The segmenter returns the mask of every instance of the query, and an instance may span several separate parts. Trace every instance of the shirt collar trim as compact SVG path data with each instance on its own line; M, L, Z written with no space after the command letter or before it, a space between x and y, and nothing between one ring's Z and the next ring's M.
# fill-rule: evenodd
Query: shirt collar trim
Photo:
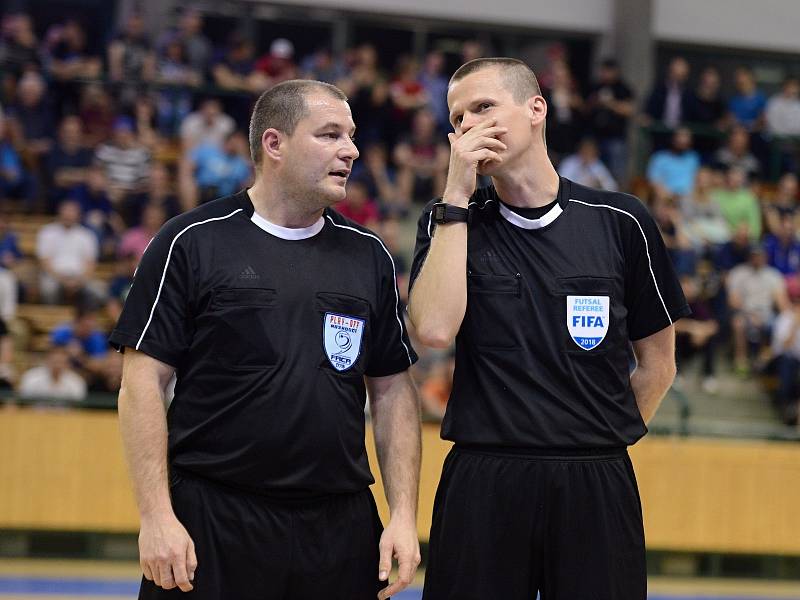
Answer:
M289 241L308 239L318 234L323 228L325 223L324 219L321 215L319 220L309 227L301 228L289 228L277 225L267 220L254 211L251 217L251 221L260 228L273 236Z

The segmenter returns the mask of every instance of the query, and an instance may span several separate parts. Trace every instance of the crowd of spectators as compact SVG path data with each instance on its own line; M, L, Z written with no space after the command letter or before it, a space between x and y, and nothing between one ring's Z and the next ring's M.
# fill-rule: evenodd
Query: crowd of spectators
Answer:
M205 34L204 15L189 8L162 35L151 37L140 14L131 14L98 52L88 40L85 26L75 17L41 28L25 13L4 14L0 28L0 355L0 378L22 395L80 399L89 390L114 392L119 383L120 358L107 350L101 325L115 322L138 262L152 236L170 217L246 186L253 176L246 134L250 109L258 94L281 81L304 76L336 84L348 95L358 131L359 159L349 180L347 198L337 207L343 214L379 232L395 256L401 292L405 293L414 224L422 204L443 191L449 161L447 87L453 57L434 49L420 58L398 55L395 64L381 64L377 47L366 43L337 54L323 47L306 56L297 56L292 41L282 38L266 40L263 49L237 31L217 45ZM719 352L727 353L732 370L745 375L771 368L780 381L776 401L786 422L796 420L800 375L800 256L797 170L800 129L800 82L790 76L771 97L761 90L751 69L740 67L726 79L713 65L695 74L686 58L673 58L649 94L638 99L613 58L601 61L594 81L578 82L574 76L562 47L536 68L548 106L547 145L560 174L580 183L609 190L635 191L656 217L694 313L678 323L679 365L699 355L703 389L712 394L717 390ZM16 374L14 365L32 366L19 358L27 350L11 340L17 303L74 305L75 319L54 329L42 365ZM416 369L426 411L440 417L448 396L453 354L428 351L418 345L422 359ZM652 149L642 173L632 173L631 130L648 127ZM50 215L24 253L11 223L30 215ZM464 42L460 61L488 53L478 41ZM766 180L777 167L778 183Z

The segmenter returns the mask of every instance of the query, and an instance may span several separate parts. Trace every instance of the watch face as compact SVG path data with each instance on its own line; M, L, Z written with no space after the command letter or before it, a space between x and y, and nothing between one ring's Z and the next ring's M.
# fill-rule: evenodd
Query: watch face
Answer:
M445 218L446 206L442 205L434 205L434 222L443 222Z

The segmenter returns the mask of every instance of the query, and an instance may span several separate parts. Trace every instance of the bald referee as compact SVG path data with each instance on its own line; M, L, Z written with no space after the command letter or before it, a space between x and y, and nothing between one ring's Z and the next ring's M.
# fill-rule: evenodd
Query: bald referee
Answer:
M444 348L455 338L456 359L453 389L442 426L443 437L456 443L446 460L435 502L424 594L424 600L531 600L539 592L543 600L644 600L646 596L645 548L640 504L633 470L626 449L646 433L646 425L675 376L673 322L689 311L656 226L643 205L633 196L594 190L559 177L547 156L544 134L547 107L533 72L519 60L499 58L475 60L464 65L451 78L447 97L452 127L450 168L444 197L426 208L420 220L413 267L409 313L423 343ZM476 191L476 172L491 177L493 185ZM638 367L629 375L631 341Z
M310 81L288 81L264 93L255 104L250 126L251 150L257 171L252 188L211 202L169 221L155 237L142 259L111 342L126 353L119 407L122 436L141 518L140 560L144 575L139 597L146 600L186 596L204 600L372 600L387 597L409 585L420 558L415 523L420 457L419 403L407 370L417 360L403 325L393 260L380 238L328 208L345 196L345 184L358 153L352 139L355 127L345 95L332 85ZM368 389L376 445L392 517L383 533L369 485L373 482L365 449L365 402ZM399 579L386 587L393 556L397 559ZM174 399L165 412L166 388L175 377Z

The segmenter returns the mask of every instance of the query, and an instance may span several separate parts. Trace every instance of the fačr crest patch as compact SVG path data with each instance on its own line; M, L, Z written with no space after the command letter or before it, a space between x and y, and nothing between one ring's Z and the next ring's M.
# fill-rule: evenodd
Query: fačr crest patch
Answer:
M591 350L600 345L606 335L609 326L610 300L609 296L581 296L567 295L567 327L571 337L576 344L584 350Z
M350 316L333 313L325 313L323 330L324 344L326 355L332 366L338 371L346 371L354 365L360 354L365 320Z

